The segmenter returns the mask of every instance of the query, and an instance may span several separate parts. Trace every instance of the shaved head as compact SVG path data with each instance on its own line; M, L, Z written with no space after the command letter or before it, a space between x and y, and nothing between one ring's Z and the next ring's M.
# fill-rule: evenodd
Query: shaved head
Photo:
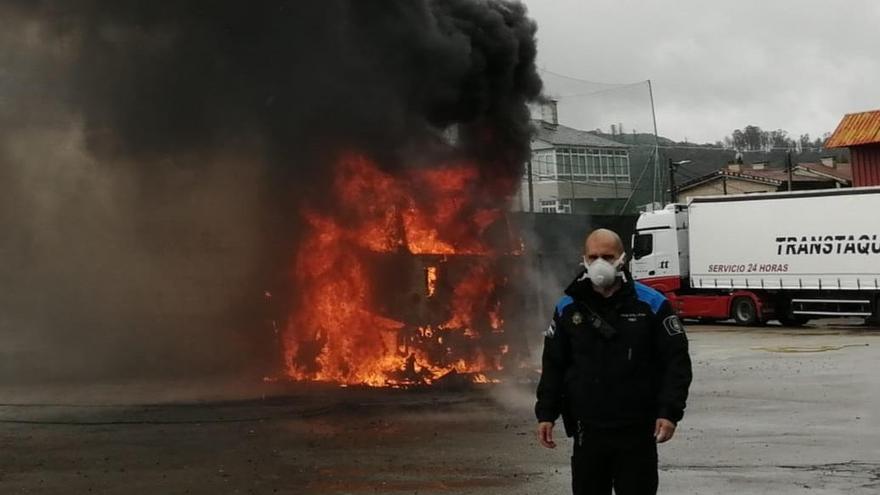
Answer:
M590 233L585 242L585 256L591 260L596 258L609 256L613 259L617 259L625 250L624 245L620 237L616 232L606 229L596 229Z

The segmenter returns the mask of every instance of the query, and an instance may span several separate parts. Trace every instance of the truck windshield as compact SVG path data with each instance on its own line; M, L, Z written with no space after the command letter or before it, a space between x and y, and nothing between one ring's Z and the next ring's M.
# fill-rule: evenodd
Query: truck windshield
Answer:
M635 234L633 242L633 253L634 259L639 259L645 256L652 254L653 250L653 234Z

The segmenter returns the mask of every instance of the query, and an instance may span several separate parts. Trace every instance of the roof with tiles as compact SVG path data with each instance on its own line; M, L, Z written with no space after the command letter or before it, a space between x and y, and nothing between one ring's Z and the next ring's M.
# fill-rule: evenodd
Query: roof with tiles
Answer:
M597 136L589 132L576 129L559 124L551 124L541 121L536 121L533 126L535 130L534 138L555 145L583 146L594 148L611 148L624 149L629 146L614 141Z

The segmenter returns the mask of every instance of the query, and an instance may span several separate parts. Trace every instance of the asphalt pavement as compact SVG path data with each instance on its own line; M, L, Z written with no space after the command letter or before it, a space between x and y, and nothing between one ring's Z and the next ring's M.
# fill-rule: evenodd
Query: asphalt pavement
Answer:
M563 438L555 451L540 448L534 438L533 383L508 383L462 391L367 390L320 387L267 392L256 385L220 401L217 390L190 389L149 402L149 394L99 393L110 389L66 390L63 396L52 390L0 390L0 493L5 494L274 494L568 494L570 442ZM745 329L726 325L688 327L696 375L687 412L673 441L660 447L660 494L880 494L880 331L847 324L827 323L796 330L769 327Z

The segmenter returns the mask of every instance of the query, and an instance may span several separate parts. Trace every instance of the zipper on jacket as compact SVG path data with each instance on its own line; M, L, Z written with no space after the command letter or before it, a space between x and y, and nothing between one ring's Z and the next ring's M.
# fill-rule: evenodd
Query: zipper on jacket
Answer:
M628 350L628 361L632 361L632 347L629 347Z

